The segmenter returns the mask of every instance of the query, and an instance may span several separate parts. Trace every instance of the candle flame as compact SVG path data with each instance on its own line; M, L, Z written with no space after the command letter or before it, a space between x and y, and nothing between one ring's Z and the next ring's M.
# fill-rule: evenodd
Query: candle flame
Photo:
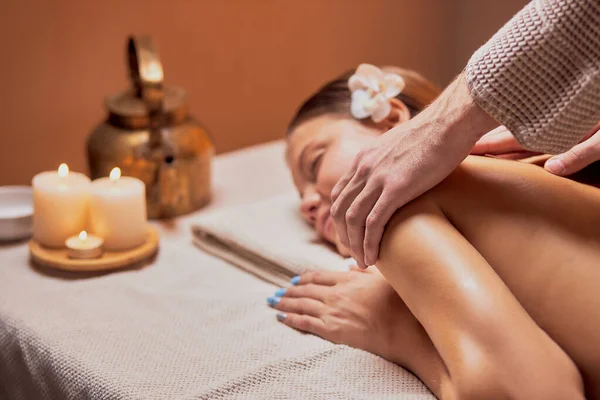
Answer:
M87 232L84 230L79 233L79 238L81 241L85 241L87 238Z
M116 167L112 169L109 176L112 181L116 181L120 179L121 175L121 171L120 168Z
M59 177L64 178L68 176L69 174L69 169L66 163L61 163L58 169L58 173Z

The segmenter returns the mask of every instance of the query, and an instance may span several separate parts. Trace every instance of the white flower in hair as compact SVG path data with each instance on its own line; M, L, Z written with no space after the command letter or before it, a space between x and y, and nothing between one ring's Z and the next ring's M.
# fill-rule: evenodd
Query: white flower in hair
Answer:
M348 86L351 92L351 112L352 116L358 119L362 119L370 117L376 124L386 119L392 110L390 100L400 94L405 87L405 83L402 77L393 73L388 73L373 65L367 64L360 64L353 76L348 79Z

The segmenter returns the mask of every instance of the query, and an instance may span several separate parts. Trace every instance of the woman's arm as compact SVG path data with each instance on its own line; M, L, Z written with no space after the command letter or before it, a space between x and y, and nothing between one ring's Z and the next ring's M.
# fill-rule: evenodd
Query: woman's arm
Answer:
M581 379L573 363L554 341L538 327L483 257L458 231L446 217L436 202L435 192L429 192L398 211L386 228L380 251L380 258L377 266L422 325L427 332L449 371L457 398L543 398L547 399L584 398Z

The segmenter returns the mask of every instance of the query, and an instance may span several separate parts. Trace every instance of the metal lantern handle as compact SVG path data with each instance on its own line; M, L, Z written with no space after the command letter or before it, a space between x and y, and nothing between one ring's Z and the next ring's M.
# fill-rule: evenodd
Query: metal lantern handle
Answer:
M162 107L164 96L163 83L164 79L163 68L151 40L150 36L129 36L127 43L127 55L131 80L138 97L142 99L146 105L151 116L162 111ZM153 122L151 117L151 123Z

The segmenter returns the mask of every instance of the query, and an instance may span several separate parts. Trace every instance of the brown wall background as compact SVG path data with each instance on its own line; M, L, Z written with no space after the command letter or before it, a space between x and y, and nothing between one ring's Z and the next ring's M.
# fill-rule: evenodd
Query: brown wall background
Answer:
M164 66L166 83L187 88L192 111L212 133L218 152L224 152L281 137L289 119L299 103L324 81L361 62L398 65L419 70L442 86L463 68L470 54L525 4L525 0L334 0L207 0L203 1L165 0L92 1L70 0L4 0L0 6L0 184L28 184L35 173L56 168L60 162L67 162L73 170L85 171L85 137L104 117L103 98L128 86L124 54L125 37L132 33L147 33L152 35Z

